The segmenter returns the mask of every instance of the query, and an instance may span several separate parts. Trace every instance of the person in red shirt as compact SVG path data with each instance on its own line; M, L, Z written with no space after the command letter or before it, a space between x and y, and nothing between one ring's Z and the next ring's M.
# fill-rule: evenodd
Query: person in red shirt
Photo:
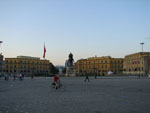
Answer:
M57 74L53 77L54 79L54 80L52 84L52 88L58 89L58 88L62 87L62 86L59 76Z
M57 75L55 75L54 78L54 83L56 84L57 83L59 79Z

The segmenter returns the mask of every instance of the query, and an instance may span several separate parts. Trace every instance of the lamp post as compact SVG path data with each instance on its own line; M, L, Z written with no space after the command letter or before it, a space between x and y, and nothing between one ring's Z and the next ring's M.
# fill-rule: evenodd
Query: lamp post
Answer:
M0 47L1 45L1 44L4 42L0 41Z
M1 60L1 64L0 68L2 69L0 69L2 73L1 73L3 77L4 67L3 56L1 55L2 59L0 59ZM1 45L1 44L4 42L0 41L0 47ZM0 53L0 55L1 54L3 53Z
M143 51L143 47L144 43L142 43L144 42L140 43L142 47L142 53Z

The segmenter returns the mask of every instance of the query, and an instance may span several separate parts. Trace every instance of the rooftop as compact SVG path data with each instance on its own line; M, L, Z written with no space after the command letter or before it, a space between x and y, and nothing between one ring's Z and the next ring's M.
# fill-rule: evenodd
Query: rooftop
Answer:
M30 59L35 59L40 60L40 57L36 57L26 56L17 56L17 58L21 58Z
M128 57L134 55L150 55L150 52L136 52L138 53L129 54L131 55L127 55L124 57Z

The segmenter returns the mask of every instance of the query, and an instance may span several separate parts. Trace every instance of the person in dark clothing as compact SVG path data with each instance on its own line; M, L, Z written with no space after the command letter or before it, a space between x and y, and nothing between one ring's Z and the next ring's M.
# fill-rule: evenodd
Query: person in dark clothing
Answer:
M86 75L86 77L84 81L85 83L86 81L87 79L89 83L90 81L88 75Z
M34 76L34 75L32 73L31 78L32 80Z
M97 75L95 73L95 79L97 79Z
M9 75L7 74L5 74L5 80L9 80Z
M15 81L16 79L16 75L14 73L13 77Z

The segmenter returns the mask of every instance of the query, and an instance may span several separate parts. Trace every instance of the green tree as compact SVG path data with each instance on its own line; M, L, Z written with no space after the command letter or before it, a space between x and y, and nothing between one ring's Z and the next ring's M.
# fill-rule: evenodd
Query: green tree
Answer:
M51 72L53 74L57 74L59 71L52 63Z

